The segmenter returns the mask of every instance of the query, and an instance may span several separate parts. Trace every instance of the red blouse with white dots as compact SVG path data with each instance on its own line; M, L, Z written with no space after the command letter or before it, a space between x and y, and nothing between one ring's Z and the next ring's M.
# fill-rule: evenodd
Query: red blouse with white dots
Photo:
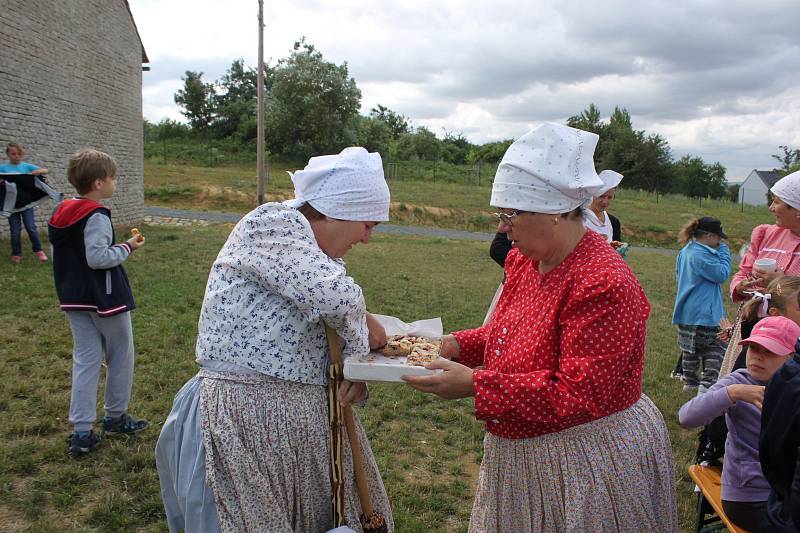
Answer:
M598 234L588 230L575 249L556 268L545 274L538 272L538 263L512 250L505 261L506 283L490 323L480 328L454 333L461 349L459 362L473 368L481 366L473 375L476 417L486 422L487 431L503 438L528 438L557 431L598 419L631 406L640 398L645 345L646 322L651 307L636 277L616 251Z

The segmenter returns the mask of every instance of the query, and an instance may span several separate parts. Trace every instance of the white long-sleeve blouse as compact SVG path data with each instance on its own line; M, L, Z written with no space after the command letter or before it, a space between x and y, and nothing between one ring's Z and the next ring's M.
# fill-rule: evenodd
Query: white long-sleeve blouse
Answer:
M334 327L344 342L343 357L369 352L365 305L361 288L347 275L343 260L330 258L321 250L305 217L298 210L276 203L262 205L246 215L234 228L211 268L199 322L196 350L197 361L202 365L206 361L230 364L281 379L311 384L325 385L328 353L323 321Z

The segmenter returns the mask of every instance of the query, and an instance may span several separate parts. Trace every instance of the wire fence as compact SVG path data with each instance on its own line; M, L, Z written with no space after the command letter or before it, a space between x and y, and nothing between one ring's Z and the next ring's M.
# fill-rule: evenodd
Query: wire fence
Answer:
M480 162L470 165L457 165L442 161L388 161L383 164L387 180L397 181L402 180L409 180L456 183L468 185L485 186L491 185L498 165Z
M212 167L230 165L256 165L256 145L242 145L239 141L211 140L204 142L182 139L168 139L166 140L144 140L144 155L146 159L163 164L179 164ZM388 181L423 181L480 186L491 186L498 163L478 162L474 164L454 164L439 160L396 161L384 159L384 173ZM654 200L656 204L671 200L679 200L700 207L712 208L719 207L743 211L763 209L763 205L755 206L739 202L731 198L714 199L700 196L692 197L665 192L626 189L623 184L622 190L627 195L646 195L650 201ZM306 162L296 162L296 168L302 168ZM291 163L283 166L292 167Z
M235 165L256 164L257 154L255 144L242 144L237 141L218 140L202 142L190 141L182 139L163 139L165 140L152 141L144 140L144 158L164 164L180 164L210 167L229 165Z
M656 204L662 203L666 201L680 201L690 205L696 205L700 208L725 208L742 212L763 210L768 204L766 197L763 204L757 205L753 205L746 203L742 203L729 197L718 198L714 198L699 196L692 197L676 193L666 193L658 191L650 191L635 189L628 189L624 188L619 189L628 197L637 195L644 196L654 199Z
M256 148L252 146L220 140L204 142L188 142L182 139L169 139L156 141L144 141L144 157L151 161L166 164L181 164L208 167L256 164ZM491 184L498 164L482 163L459 165L441 161L392 161L384 159L384 172L387 180L409 180L456 183L468 185L486 186ZM296 164L301 169L305 162Z

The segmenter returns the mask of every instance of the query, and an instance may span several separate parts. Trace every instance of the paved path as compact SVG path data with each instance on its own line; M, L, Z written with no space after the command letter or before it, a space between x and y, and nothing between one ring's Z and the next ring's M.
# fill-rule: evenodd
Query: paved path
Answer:
M149 223L185 226L196 224L205 225L215 223L235 223L242 218L242 214L217 212L182 210L151 206L145 206L145 221ZM407 226L382 223L377 226L375 230L380 233L400 234L431 237L438 237L450 239L492 242L495 233L472 232L439 228L415 226ZM676 255L678 250L663 248L634 246L630 249L640 252L658 253L668 255Z

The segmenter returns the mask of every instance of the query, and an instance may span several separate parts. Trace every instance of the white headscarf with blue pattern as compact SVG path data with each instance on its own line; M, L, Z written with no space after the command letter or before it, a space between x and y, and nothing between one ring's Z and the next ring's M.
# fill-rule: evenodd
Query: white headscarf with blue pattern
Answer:
M538 213L557 214L568 212L585 204L603 185L594 168L593 153L599 138L596 134L553 123L545 123L517 139L507 150L498 168L493 185L490 206L514 209Z
M350 147L343 150L340 154L312 157L304 169L291 174L292 180L295 187L295 199L283 203L296 208L307 202L322 214L332 218L353 221L372 221L377 222L389 220L390 193L384 177L381 157L379 153L370 153L362 147Z

